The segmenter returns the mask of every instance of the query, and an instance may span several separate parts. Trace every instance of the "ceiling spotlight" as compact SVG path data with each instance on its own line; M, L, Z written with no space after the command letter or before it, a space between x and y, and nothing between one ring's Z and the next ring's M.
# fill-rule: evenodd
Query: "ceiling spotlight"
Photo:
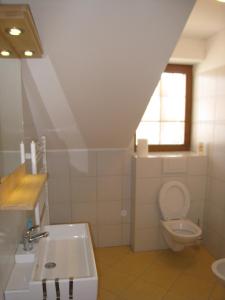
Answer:
M0 52L1 56L8 57L9 57L11 53L9 53L11 52L7 50L3 50Z
M24 55L28 57L32 57L34 53L34 51L29 50L25 50L24 53Z
M225 0L216 0L219 2L225 3Z
M7 31L9 35L16 36L18 36L22 34L23 30L19 28L15 27L13 27L6 30Z

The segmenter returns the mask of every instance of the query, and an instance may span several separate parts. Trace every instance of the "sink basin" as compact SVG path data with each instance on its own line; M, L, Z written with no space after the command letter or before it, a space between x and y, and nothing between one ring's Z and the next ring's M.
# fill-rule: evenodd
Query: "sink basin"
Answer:
M5 294L5 300L39 300L44 298L43 291L42 281L45 280L46 284L47 300L56 300L56 279L58 280L59 286L60 300L69 299L69 290L73 295L73 299L86 300L97 300L97 288L98 280L93 250L88 224L70 224L68 225L54 225L44 226L43 231L49 231L49 236L40 240L32 254L28 253L17 254L16 263L7 287ZM29 259L25 256L29 256Z
M220 281L225 285L225 258L221 258L223 259L216 260L212 265L212 270L213 272Z

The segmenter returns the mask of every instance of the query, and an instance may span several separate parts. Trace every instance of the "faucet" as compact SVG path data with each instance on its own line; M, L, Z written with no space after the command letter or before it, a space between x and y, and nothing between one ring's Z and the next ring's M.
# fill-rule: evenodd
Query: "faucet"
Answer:
M50 234L47 232L45 232L37 233L37 228L38 230L39 226L33 226L27 231L26 232L23 237L23 243L25 252L26 251L31 251L33 248L33 242L38 240L44 237L46 237Z

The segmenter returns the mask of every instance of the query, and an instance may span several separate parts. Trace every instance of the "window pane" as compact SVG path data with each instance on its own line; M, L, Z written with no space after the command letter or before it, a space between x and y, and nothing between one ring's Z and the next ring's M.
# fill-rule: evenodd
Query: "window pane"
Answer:
M170 145L175 144L184 144L184 122L164 122L162 123L161 123L160 142L160 144L166 144Z
M167 96L169 97L163 97L161 100L161 121L184 121L185 119L185 97L180 97L172 96L174 97Z
M152 96L144 114L142 118L142 121L160 121L160 94L159 83L155 90L153 96Z
M159 144L160 130L160 123L158 122L140 122L140 123L136 132L136 140L141 139L148 139L148 143L151 144Z
M172 97L185 97L186 93L186 76L185 74L175 73L163 73L161 77L161 96L163 97L167 96Z

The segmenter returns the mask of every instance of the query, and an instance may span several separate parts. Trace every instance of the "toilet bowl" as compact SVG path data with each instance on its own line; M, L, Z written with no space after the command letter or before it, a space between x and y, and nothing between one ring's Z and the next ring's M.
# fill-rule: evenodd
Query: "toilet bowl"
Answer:
M225 258L221 258L223 259L219 259L214 262L213 263L211 267L213 272L215 275L220 281L224 286L225 284Z
M191 245L195 243L200 239L202 232L201 228L194 223L190 220L186 218L190 207L190 195L188 190L184 184L180 182L176 181L171 181L164 184L161 189L159 195L159 207L162 215L161 226L162 233L169 247L174 251L180 251L186 246Z

